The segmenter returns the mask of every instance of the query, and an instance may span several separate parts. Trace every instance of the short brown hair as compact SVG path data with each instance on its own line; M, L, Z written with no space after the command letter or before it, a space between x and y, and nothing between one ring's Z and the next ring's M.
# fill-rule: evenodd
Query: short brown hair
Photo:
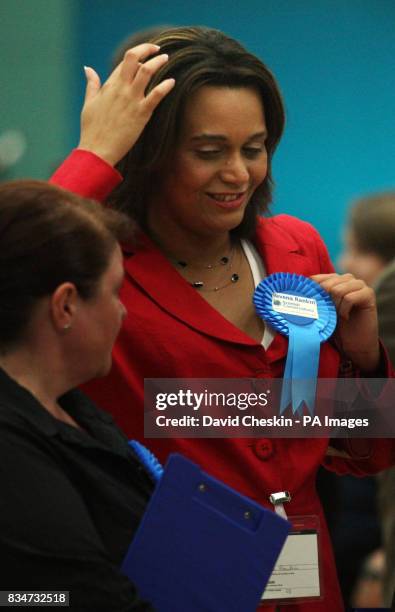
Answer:
M176 147L185 105L192 93L204 86L251 87L259 93L264 108L268 132L267 146L268 158L268 171L265 179L252 196L243 221L232 233L240 237L250 237L255 228L257 214L266 211L272 198L272 187L271 162L273 154L282 134L285 120L283 103L278 86L271 72L257 57L245 50L240 43L217 30L200 27L182 27L166 30L150 41L160 45L160 53L168 53L169 61L156 73L149 86L149 90L166 78L175 77L176 85L160 104L136 144L117 166L125 179L110 197L110 204L125 211L144 227L147 198L157 183L155 179Z
M20 180L0 184L0 350L4 350L17 343L22 337L31 316L33 308L38 299L50 294L62 283L68 281L74 283L81 297L86 300L94 295L100 278L107 266L118 239L124 239L131 231L130 219L112 210L103 208L95 202L78 196L42 181Z
M357 200L352 207L350 212L349 223L359 250L368 253L373 253L380 256L386 263L395 258L395 191L375 194Z

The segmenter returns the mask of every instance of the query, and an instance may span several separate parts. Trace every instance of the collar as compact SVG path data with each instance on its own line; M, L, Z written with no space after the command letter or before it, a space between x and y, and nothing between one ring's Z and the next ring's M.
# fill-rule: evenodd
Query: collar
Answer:
M255 236L253 242L264 262L267 275L278 272L287 272L300 274L308 276L314 273L311 260L302 252L301 245L295 239L292 234L295 230L295 224L299 222L294 218L287 215L279 215L274 217L264 218L259 218Z
M64 438L88 445L96 444L96 440L87 434L57 419L45 409L39 401L31 394L29 390L19 384L0 368L0 420L13 421L23 421L30 429L39 431L44 435L48 437L59 435ZM114 421L110 415L97 409L82 392L77 389L67 392L58 400L63 409L79 422L81 426L90 431L101 429Z
M209 305L199 293L187 283L168 261L158 248L146 234L140 234L138 249L133 249L125 245L123 249L125 257L125 272L133 284L137 284L160 308L187 325L203 334L222 340L249 346L262 346L240 330ZM301 253L300 247L287 230L287 222L283 223L280 217L259 219L256 234L253 242L264 262L266 271L268 275L274 272L293 272L308 275L313 273L311 263L307 257Z

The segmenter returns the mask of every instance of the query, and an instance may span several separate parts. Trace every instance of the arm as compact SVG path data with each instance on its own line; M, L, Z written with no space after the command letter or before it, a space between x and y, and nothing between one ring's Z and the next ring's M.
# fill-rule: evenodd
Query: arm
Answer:
M351 341L356 347L362 333L358 331L360 323L363 329L366 322L362 316L362 322L354 321L350 311L354 307L364 307L364 299L368 298L369 307L374 305L374 309L367 314L367 329L371 336L366 348L370 349L369 341L374 347L377 341L379 355L376 371L372 371L371 376L390 378L394 377L394 372L385 349L378 341L377 314L374 299L370 303L371 291L363 291L358 295L352 295L354 290L369 289L365 286L346 274L342 276L335 274L326 247L317 231L311 227L317 251L321 274L311 277L331 293L336 305L338 313L338 325L336 341L341 357L339 376L359 376L367 370L364 352L356 359L360 361L356 365L352 357L352 352L348 353L346 347L341 343L344 336L347 342ZM323 463L326 468L339 474L352 474L359 476L376 473L387 468L395 463L395 445L392 439L344 438L332 439ZM345 305L339 297L337 291L346 296L351 293L345 314L343 310ZM387 395L392 392L390 385L385 385L383 380L383 392ZM355 327L351 330L347 327L349 319ZM364 395L363 383L360 391ZM351 332L351 338L347 337Z
M155 87L145 96L145 91L152 77L168 59L166 55L158 55L151 59L146 59L151 55L158 52L159 47L151 44L142 44L126 52L123 60L102 86L96 72L91 68L86 68L87 85L85 100L81 116L81 134L79 146L49 180L53 183L82 195L103 201L122 179L121 175L112 167L133 147L157 106L174 86L174 79L167 79Z
M58 464L44 448L40 448L37 442L10 426L2 427L2 442L0 446L0 484L2 493L0 504L0 547L2 558L7 560L2 569L2 584L9 589L22 590L66 590L70 592L70 605L77 610L91 610L102 609L129 612L147 612L153 610L151 606L139 599L134 586L119 570L109 556L82 499Z
M395 444L393 439L369 439L361 438L349 439L337 438L331 441L331 445L322 463L325 468L339 475L351 474L360 477L377 474L382 471L391 467L395 464ZM333 443L337 444L336 448L333 447Z
M93 153L79 149L75 149L66 159L51 177L49 182L84 197L94 199L98 201L104 201L111 192L122 180L122 176L108 163Z

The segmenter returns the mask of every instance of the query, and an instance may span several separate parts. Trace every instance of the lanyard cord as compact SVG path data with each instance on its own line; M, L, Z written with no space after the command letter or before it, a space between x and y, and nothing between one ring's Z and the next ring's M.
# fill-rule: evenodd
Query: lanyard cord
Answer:
M156 483L159 481L164 471L162 466L153 453L149 450L142 444L135 440L130 440L129 444L138 458L154 481Z

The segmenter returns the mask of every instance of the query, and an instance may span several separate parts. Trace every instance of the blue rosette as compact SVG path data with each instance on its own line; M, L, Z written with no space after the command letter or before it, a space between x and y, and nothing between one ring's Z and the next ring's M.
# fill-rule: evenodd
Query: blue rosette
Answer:
M264 279L256 289L253 300L258 315L280 333L289 337L289 343L280 404L281 415L291 403L294 414L303 412L303 403L307 406L312 416L314 412L314 408L320 348L320 344L328 339L334 331L337 323L336 308L330 296L319 284L304 276L290 273L274 273Z

